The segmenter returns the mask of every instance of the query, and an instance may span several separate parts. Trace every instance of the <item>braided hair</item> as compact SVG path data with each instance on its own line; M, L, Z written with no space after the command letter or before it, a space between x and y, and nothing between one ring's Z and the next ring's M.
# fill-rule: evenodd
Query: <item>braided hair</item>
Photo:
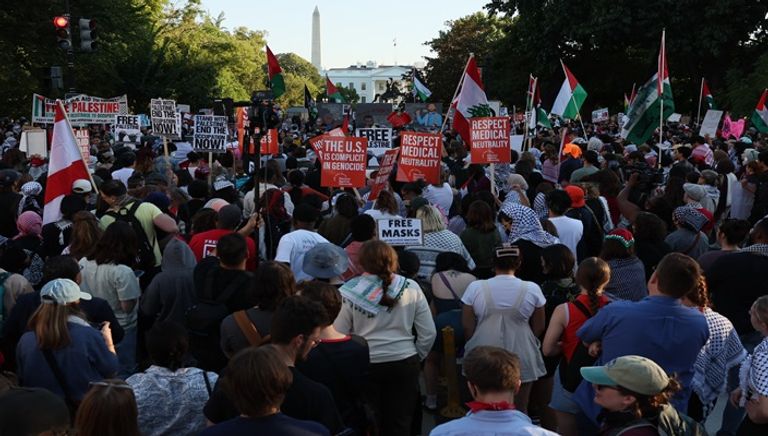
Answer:
M387 294L387 290L392 282L392 277L398 270L399 263L397 254L393 248L388 244L384 242L376 240L371 240L364 243L361 248L359 254L360 263L364 271L377 276L382 280L382 294L378 304L390 308L396 304L396 300Z
M710 306L710 301L705 277L703 275L699 275L697 284L685 297L694 304L698 307L701 312L704 312L704 309Z
M603 289L609 282L611 273L609 265L602 259L595 257L591 257L584 260L579 264L576 278L576 282L582 289L586 290L589 300L590 310L594 316L600 308L599 302L599 298L602 293Z

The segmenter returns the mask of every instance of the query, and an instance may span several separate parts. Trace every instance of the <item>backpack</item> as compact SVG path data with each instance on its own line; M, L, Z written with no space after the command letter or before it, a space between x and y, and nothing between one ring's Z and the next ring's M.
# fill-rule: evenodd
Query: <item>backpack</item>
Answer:
M119 220L130 224L137 236L139 249L137 259L137 270L149 271L155 268L155 258L154 245L156 242L156 237L150 241L141 223L135 215L142 202L137 200L133 203L129 209L122 208L118 211L109 211L105 214L112 217L116 220Z
M583 379L579 370L585 366L589 366L593 365L597 358L590 355L587 347L580 341L578 341L576 348L569 362L565 358L561 359L559 367L559 376L563 388L569 392L574 392ZM588 318L587 319L591 318L593 315L580 301L575 300L571 303Z
M703 425L686 415L678 411L669 405L664 405L658 419L654 419L653 422L645 418L634 420L621 427L605 432L605 436L620 436L624 434L640 428L649 427L655 429L660 436L704 436L708 434Z
M215 298L209 298L211 292L214 288L214 279L216 275L216 268L214 268L206 275L204 291L208 294L199 300L185 311L185 324L190 333L200 336L218 336L220 323L230 313L226 303L249 279L249 275L244 274L236 279Z

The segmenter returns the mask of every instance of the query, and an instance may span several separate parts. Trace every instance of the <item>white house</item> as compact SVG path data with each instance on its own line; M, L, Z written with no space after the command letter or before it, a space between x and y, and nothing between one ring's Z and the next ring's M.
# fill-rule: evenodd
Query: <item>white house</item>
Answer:
M406 84L401 80L403 75L411 71L413 67L400 65L386 65L378 66L374 61L369 61L364 65L360 63L346 68L332 68L326 71L329 78L334 84L355 89L360 98L359 103L372 103L377 94L383 94L386 90L387 83L390 78L397 82L401 91L405 90Z

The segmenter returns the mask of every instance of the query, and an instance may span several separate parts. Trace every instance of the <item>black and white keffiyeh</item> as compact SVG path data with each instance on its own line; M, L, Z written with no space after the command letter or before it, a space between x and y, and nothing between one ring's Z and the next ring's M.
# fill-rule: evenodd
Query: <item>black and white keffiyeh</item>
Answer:
M768 338L764 338L751 355L747 357L741 367L740 374L740 387L743 394L739 404L743 407L747 400L756 395L768 396Z
M545 231L544 230L536 214L531 208L514 203L507 203L502 205L500 212L510 218L512 222L511 228L507 239L511 244L521 239L529 241L538 246L543 248L547 246L559 243L559 239Z
M768 244L763 244L757 243L744 248L739 252L744 252L756 254L764 256L768 256Z

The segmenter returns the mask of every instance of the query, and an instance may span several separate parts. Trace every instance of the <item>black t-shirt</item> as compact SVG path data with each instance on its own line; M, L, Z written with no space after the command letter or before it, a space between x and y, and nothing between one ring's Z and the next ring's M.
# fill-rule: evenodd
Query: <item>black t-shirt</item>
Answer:
M716 260L708 270L704 271L710 293L711 293L713 306L715 310L730 320L739 334L743 335L754 331L750 321L748 311L753 303L758 297L768 294L768 283L765 279L765 274L760 272L768 271L768 256L751 253L737 253L727 254Z
M17 214L19 202L22 197L20 194L13 192L0 192L0 235L11 238L18 234L18 230L16 224Z
M298 420L281 413L265 417L253 418L238 417L209 428L200 433L200 436L236 436L241 435L245 436L258 435L304 436L321 435L329 435L328 430L321 425L315 422Z
M64 248L69 245L71 238L72 227L71 223L65 225L62 223L55 222L46 224L42 228L43 247L42 251L45 258L60 255Z
M315 421L323 425L333 434L340 432L344 427L340 416L333 398L328 388L308 378L295 368L290 367L293 377L293 382L286 395L280 409L283 413L295 419ZM212 422L219 423L238 416L239 412L227 396L222 387L221 379L218 380L209 400L204 407L204 416Z
M544 249L529 241L520 239L516 241L512 241L514 245L518 246L521 252L522 260L521 266L515 274L520 280L530 281L540 285L544 280L544 275L541 266L541 253Z
M196 288L196 294L198 298L209 299L215 299L223 293L235 280L240 280L240 286L225 303L229 312L232 313L236 311L248 309L254 305L249 296L249 289L251 285L251 280L242 280L242 278L251 278L251 274L246 271L225 269L220 267L218 259L211 256L203 259L197 264L194 270L194 276Z

